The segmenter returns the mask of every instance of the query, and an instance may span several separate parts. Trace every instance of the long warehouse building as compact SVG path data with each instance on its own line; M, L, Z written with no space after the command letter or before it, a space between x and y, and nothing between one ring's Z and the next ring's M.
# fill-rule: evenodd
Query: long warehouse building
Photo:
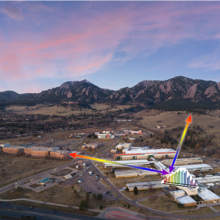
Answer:
M190 172L196 172L196 171L200 172L213 171L213 169L210 165L206 164L192 164L194 165L190 164L192 165L185 165L179 166L175 166L177 170L179 168L184 168L188 170Z
M180 158L176 159L175 165L177 166L180 165L192 164L196 164L203 163L203 159L200 158L200 157L197 157L193 158ZM173 161L173 159L167 159L160 161L160 162L167 166L171 165Z
M131 177L146 176L154 175L158 175L158 173L145 170L140 170L135 169L131 170L116 170L114 173L116 178L122 178L126 177L124 178Z
M151 149L141 148L133 149L135 148L131 148L129 149L125 149L123 150L123 154L115 154L114 157L117 160L134 160L147 159L152 157L157 158L161 158L165 157L168 158L172 158L175 156L176 152L175 150L171 149Z

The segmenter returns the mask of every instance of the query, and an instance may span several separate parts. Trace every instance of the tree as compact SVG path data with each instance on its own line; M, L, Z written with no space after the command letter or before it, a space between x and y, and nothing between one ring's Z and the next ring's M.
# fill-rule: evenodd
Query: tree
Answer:
M128 208L130 208L130 204L128 204Z
M126 208L126 204L124 204L124 208Z
M135 185L134 190L134 195L137 195L138 193L138 189Z
M79 208L80 211L82 211L86 209L86 206L85 201L82 200L80 203Z
M103 196L101 195L103 194L98 194L97 197L98 200L101 200Z
M93 193L93 198L96 199L96 195L97 194Z
M103 206L101 204L100 209L103 209Z
M74 189L74 186L72 186L72 189Z

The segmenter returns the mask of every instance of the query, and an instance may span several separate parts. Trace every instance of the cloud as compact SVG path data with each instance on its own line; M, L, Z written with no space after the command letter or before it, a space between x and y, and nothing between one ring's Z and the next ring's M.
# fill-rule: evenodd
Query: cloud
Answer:
M180 43L188 39L198 40L209 39L218 39L220 35L219 17L220 4L217 2L213 3L189 2L143 2L139 3L135 2L118 2L116 6L112 9L113 3L106 2L94 3L88 3L84 2L79 4L75 2L58 3L54 3L52 8L50 4L23 2L18 4L17 8L13 5L4 5L1 11L11 18L16 20L20 20L19 29L11 24L8 25L8 30L0 35L0 78L6 83L11 83L11 81L15 81L19 83L25 80L33 80L45 77L58 79L64 77L78 77L92 74L107 67L112 60L119 65L128 61L139 55L147 57L153 54L160 48ZM201 66L209 68L213 67L218 68L217 60L218 54L213 62L208 58L203 58L204 62L196 61L190 65L192 67ZM115 56L117 53L122 55Z
M0 11L4 14L11 18L11 19L18 20L22 20L23 17L22 14L21 10L19 8L15 7L12 5L10 6L3 6Z
M217 50L211 54L201 56L197 58L188 65L188 67L193 68L205 68L207 70L211 71L215 71L220 69L220 61L219 63L220 58L220 54L219 49Z

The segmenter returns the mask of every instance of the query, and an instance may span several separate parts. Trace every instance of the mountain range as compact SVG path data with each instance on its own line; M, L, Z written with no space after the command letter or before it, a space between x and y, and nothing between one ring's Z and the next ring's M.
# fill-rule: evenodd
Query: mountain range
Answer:
M208 81L196 79L192 79L182 76L178 76L170 79L161 81L157 80L144 80L132 87L126 87L115 91L101 88L86 80L78 81L69 81L62 84L61 86L43 91L39 93L31 93L19 94L13 91L8 91L0 92L0 103L8 103L26 101L38 102L41 101L58 101L65 100L82 102L87 103L98 102L102 102L131 103L141 103L147 105L154 105L158 103L163 103L170 100L188 100L196 103L203 102L220 103L220 82Z

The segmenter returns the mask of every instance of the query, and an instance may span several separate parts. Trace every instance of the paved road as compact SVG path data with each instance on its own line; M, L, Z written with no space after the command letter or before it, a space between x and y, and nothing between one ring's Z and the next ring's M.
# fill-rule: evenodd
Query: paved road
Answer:
M55 213L51 210L41 209L37 208L31 209L29 207L16 205L11 205L6 207L8 208L6 209L1 207L0 210L0 215L2 215L14 217L21 217L22 215L31 216L36 216L37 220L79 220L98 219L96 217L80 215L71 213L62 212L58 211ZM101 220L103 219L102 217Z

